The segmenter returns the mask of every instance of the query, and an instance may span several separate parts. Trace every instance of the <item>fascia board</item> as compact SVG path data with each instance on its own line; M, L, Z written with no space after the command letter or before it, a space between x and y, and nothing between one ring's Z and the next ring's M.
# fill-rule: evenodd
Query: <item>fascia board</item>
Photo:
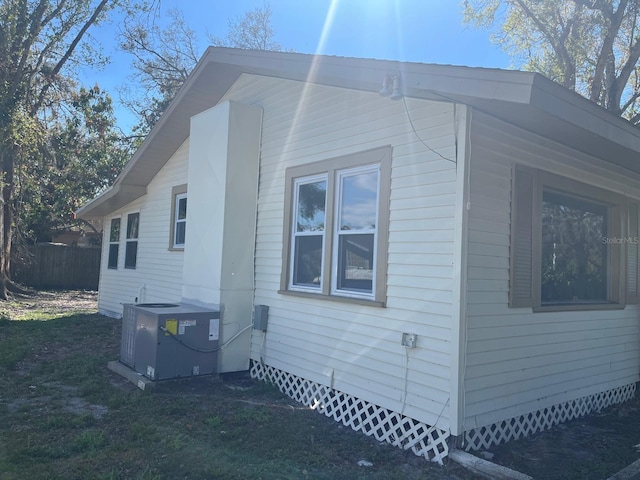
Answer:
M100 218L105 216L135 200L146 194L146 187L131 185L115 184L76 211L76 217L81 219Z
M587 131L594 135L636 152L640 152L640 129L621 117L588 100L580 95L561 86L542 76L538 76L532 91L531 105L542 111Z

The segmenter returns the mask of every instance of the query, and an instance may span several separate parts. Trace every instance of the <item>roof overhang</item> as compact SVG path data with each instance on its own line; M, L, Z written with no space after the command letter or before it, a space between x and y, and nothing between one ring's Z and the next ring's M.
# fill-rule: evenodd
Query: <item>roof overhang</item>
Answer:
M573 92L536 73L482 68L426 64L277 52L209 47L175 98L115 182L113 187L78 210L77 215L84 218L105 216L143 195L148 184L178 148L188 137L191 117L218 104L237 79L244 73L373 92L378 92L385 74L399 73L404 96L466 104L509 123L640 174L640 129Z
M146 194L146 187L142 186L129 185L121 183L115 183L114 185L103 192L87 204L81 207L76 213L77 218L84 218L103 217L114 211Z

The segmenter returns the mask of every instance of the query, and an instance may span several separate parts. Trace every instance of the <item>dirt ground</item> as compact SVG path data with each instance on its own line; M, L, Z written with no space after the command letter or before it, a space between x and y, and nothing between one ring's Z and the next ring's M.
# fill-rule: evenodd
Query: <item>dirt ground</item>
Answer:
M538 480L604 480L640 458L640 392L635 398L627 402L557 426L549 430L475 454L490 461L529 475ZM97 291L41 291L27 297L17 297L3 307L14 318L19 318L34 310L39 310L61 315L79 311L90 313L97 311Z
M549 430L495 447L489 450L487 457L491 457L492 462L503 465L531 476L537 480L590 480L603 480L608 478L640 458L640 397L637 393L635 398L629 401L556 426Z
M74 290L72 291L35 291L27 295L16 295L4 305L0 302L0 309L4 310L8 313L10 318L22 318L34 311L41 311L49 314L60 315L76 312L88 313L97 312L97 301L98 295L97 291Z

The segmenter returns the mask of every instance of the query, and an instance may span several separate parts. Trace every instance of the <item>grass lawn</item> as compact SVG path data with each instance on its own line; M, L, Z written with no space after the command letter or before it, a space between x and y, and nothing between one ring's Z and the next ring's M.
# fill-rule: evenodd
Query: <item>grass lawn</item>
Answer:
M0 479L225 479L451 479L464 480L478 478L453 463L442 467L353 431L285 397L273 387L245 378L200 377L192 380L163 382L156 389L141 391L106 369L107 362L118 358L121 322L92 313L49 312L32 308L27 314L13 315L11 304L0 304L0 347ZM371 462L372 466L358 466L360 460Z

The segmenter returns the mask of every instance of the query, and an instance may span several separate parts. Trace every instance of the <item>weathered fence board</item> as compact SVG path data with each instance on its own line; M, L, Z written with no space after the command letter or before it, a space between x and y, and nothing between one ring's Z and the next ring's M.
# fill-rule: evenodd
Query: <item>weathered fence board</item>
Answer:
M23 285L39 288L53 288L98 290L101 248L82 248L51 244L28 246L28 261L23 265L17 265L12 270L13 278Z

